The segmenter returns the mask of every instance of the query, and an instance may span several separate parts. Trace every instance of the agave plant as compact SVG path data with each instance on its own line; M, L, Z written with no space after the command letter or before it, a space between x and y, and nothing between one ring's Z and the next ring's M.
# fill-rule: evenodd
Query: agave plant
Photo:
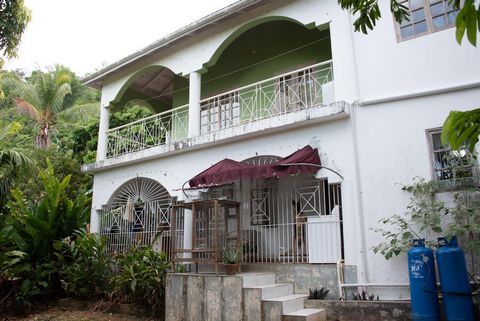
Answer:
M352 300L359 301L375 301L373 300L379 301L379 296L374 294L371 294L366 291L361 290L363 291L359 293L352 292Z
M313 289L309 289L309 295L308 299L313 300L323 300L328 295L329 291L329 290L323 287L320 289L315 288Z

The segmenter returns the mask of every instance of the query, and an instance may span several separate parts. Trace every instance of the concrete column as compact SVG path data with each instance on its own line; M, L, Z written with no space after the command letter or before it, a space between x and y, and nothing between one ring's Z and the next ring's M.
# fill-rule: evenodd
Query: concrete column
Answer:
M188 136L189 138L196 137L200 135L200 110L201 88L201 74L197 72L191 72L189 80L189 109Z
M192 249L192 233L193 225L192 227L193 222L192 217L192 211L187 209L185 209L184 216L184 249ZM184 258L192 258L191 253L184 253Z
M96 160L99 161L104 160L106 157L108 144L107 137L107 131L109 128L110 111L108 105L104 106L101 106L100 116L99 131L97 147L97 151Z
M90 232L93 233L99 233L100 231L100 213L96 209L92 207L91 211L90 226Z

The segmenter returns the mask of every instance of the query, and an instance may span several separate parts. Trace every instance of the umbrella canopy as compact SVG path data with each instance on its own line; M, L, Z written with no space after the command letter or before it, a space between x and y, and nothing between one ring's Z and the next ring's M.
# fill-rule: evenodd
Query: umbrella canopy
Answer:
M215 164L189 180L189 184L191 188L208 186L213 185L219 185L240 180L277 177L302 173L315 173L321 165L318 150L308 145L301 149L271 164L266 164L254 165L246 164L229 159L225 159Z

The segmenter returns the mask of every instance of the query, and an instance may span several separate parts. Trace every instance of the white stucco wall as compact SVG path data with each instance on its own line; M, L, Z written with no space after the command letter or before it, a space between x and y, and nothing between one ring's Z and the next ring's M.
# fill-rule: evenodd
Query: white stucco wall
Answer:
M414 177L423 177L427 179L432 179L428 142L426 133L427 129L441 127L449 111L453 108L460 110L467 110L477 105L480 94L480 89L472 89L464 91L398 101L389 103L359 107L358 114L358 139L360 170L366 234L368 270L368 280L373 283L408 283L407 265L405 255L387 262L380 254L374 254L371 247L379 243L383 238L379 235L367 229L378 226L378 219L392 215L404 213L409 194L401 191L401 184L409 184Z
M234 30L254 18L277 15L288 16L305 24L314 22L318 25L329 23L331 36L335 81L335 100L370 102L356 108L357 132L352 133L351 118L341 119L266 135L260 133L252 138L179 154L174 154L137 164L114 168L95 173L93 207L99 209L122 183L138 176L150 177L164 185L172 195L181 197L179 189L184 182L211 165L226 157L238 160L264 154L284 156L311 142L321 149L322 163L339 170L345 178L342 184L346 264L359 265L359 281L374 283L408 283L405 256L386 261L382 256L373 254L370 248L382 239L370 230L382 217L404 212L408 197L396 183L408 183L416 176L431 178L426 129L440 127L451 109L465 110L479 107L480 88L468 89L440 93L449 87L480 82L480 51L467 44L458 47L454 39L454 28L403 42L397 42L392 18L388 11L387 2L382 2L383 18L368 36L352 32L352 19L338 7L337 1L277 1L221 24L183 43L171 47L159 56L152 57L144 65L157 64L167 66L176 73L186 74L199 69L213 54L216 49ZM102 106L108 105L123 85L140 66L133 66L131 70L106 83L102 91ZM398 289L386 291L371 289L383 299L409 296L406 292ZM353 135L358 143L360 190L358 194ZM368 275L363 277L361 233L364 233ZM419 97L372 104L372 100L388 101L391 97L419 93ZM364 229L359 218L359 205L363 211ZM431 90L441 92L424 96L420 95ZM361 194L361 203L357 198Z

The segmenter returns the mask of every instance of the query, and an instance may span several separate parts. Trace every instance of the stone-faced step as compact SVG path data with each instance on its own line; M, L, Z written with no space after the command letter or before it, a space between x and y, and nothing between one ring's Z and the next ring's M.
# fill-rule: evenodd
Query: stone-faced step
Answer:
M299 310L304 309L304 305L305 299L309 296L304 294L293 294L285 296L267 299L262 301L262 320L267 321L282 321L282 316L291 312Z
M264 285L275 284L276 280L276 277L274 273L243 273L239 274L243 279L243 287L260 286Z
M273 284L254 286L244 287L244 289L255 290L259 291L261 292L261 296L260 296L263 300L271 298L287 296L288 295L293 294L293 284L289 283L279 283L277 284Z
M306 308L308 309L303 309L295 311L289 313L284 315L282 321L327 321L326 310L324 309L317 309L309 308L311 309Z

